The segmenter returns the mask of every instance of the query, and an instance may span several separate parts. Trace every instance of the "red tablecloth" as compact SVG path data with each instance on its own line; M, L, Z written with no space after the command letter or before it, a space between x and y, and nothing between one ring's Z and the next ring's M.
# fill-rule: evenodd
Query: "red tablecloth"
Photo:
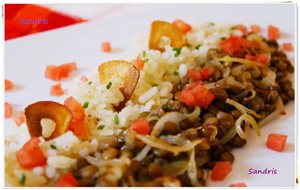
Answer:
M78 23L86 21L85 19L67 15L65 15L41 6L30 4L5 4L5 40L7 40L27 35L49 30Z

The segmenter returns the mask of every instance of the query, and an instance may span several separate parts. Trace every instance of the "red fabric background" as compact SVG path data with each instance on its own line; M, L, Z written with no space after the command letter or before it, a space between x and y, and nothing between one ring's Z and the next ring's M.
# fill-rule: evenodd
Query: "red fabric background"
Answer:
M7 40L36 33L45 31L57 28L74 24L86 21L86 20L76 17L74 17L53 11L47 8L36 5L30 4L5 4L5 40ZM37 24L27 24L21 23L20 19L32 20L43 19L47 19L49 23L45 24L41 23Z

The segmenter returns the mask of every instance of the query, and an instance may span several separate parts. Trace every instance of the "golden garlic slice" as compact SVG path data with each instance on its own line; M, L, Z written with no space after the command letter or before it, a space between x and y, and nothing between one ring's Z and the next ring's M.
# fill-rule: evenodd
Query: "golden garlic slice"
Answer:
M119 107L120 109L124 107L125 103L130 99L134 91L138 81L140 74L138 69L132 64L126 61L120 60L112 60L114 61L109 61L104 63L99 66L98 70L101 82L103 83L107 83L112 82L113 78L116 77L120 78L122 81L122 85L120 89L124 97L124 101L120 103Z
M186 40L185 35L179 28L175 26L171 23L165 21L161 21L157 20L152 22L150 35L149 48L152 49L163 50L159 45L162 37L165 36L170 38L171 42L171 46L174 48L182 48L185 44L186 46Z
M42 126L42 124L45 125L47 124L43 124L46 119L51 120L55 123L55 128L54 130L49 137L45 137L46 140L52 139L66 132L68 129L69 124L72 118L72 116L69 110L64 106L63 105L56 102L50 101L39 101L26 107L25 110L26 121L31 138L32 137L37 137L42 136L43 131L43 127L48 127L46 126Z

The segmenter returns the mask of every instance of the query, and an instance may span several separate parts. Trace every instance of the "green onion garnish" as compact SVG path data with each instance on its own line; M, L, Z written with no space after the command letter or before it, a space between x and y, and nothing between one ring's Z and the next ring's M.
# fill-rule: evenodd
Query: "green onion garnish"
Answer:
M187 43L186 45L189 49L191 46L191 45Z
M21 184L22 186L25 184L26 178L26 176L23 172L19 179L20 186Z
M147 58L143 60L145 61L143 62L148 63L149 59Z
M175 57L178 57L181 53L181 49L179 48L173 48L173 51L177 52L175 53Z
M108 88L109 90L112 85L112 82L109 82L106 86L107 90Z
M219 39L224 40L226 39L226 37L222 37Z
M199 50L199 49L201 46L201 44L199 44L194 48L198 50Z
M53 143L52 145L51 143L50 148L56 150L57 148Z
M234 30L237 28L234 26L233 26L229 29Z
M175 72L174 70L173 75L178 76L179 74L176 70Z
M89 106L89 102L84 102L83 107L83 108L87 108Z
M101 130L106 126L104 125L99 125L97 129L100 130Z
M92 83L92 81L90 81L89 80L88 85L91 85Z
M150 86L155 87L159 85L155 83Z
M117 126L119 124L119 120L118 115L115 115L114 117L114 121Z
M142 57L145 58L146 56L146 51L143 51L142 53Z
M208 25L212 26L216 25L212 22Z

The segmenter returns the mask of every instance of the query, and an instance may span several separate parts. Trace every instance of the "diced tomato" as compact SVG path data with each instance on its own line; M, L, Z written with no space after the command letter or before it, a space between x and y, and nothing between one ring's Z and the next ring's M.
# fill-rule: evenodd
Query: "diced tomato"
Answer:
M60 81L60 80L69 76L71 72L77 69L76 63L72 62L73 63L68 63L57 66L53 65L49 65L46 67L45 76L45 77L55 81Z
M180 101L181 101L191 106L199 106L203 108L207 108L211 103L215 97L215 95L211 92L209 91L199 83L195 85L192 82L192 85L186 86L180 93L178 97Z
M51 88L50 95L53 96L60 96L64 94L64 92L62 88L61 89L61 85L59 82L58 84L51 86Z
M5 91L7 91L13 88L14 84L9 80L6 80L5 78Z
M277 134L269 134L266 145L268 148L276 151L281 152L284 150L287 138L287 135Z
M192 69L188 71L187 74L188 77L196 81L199 80L201 80L201 76L200 72L194 69Z
M241 182L242 183L238 183L229 185L229 187L247 187L247 185L245 183Z
M293 47L291 43L283 43L283 45L282 46L285 51L292 51L293 49Z
M80 103L74 98L72 96L68 98L67 98L64 103L64 106L71 112L72 116L72 120L73 122L76 121L83 121L85 117L84 109Z
M179 19L178 19L174 21L173 24L174 25L179 28L182 32L186 34L186 33L191 31L192 29L191 25L190 25L183 21Z
M219 43L219 47L222 48L220 49L231 56L235 56L240 57L243 55L244 51L243 47L244 48L252 49L254 48L258 49L260 46L258 42L248 40L244 38L242 38L235 36L230 36L229 38L224 40Z
M239 30L244 34L242 35L247 35L248 31L246 26L241 24L237 25L234 27L238 30Z
M24 112L20 111L16 113L13 117L13 119L17 126L20 127L26 120Z
M269 55L265 53L263 53L261 54L254 55L248 54L246 55L245 58L246 59L257 62L259 62L263 64L267 64L269 60Z
M140 55L138 55L136 59L136 60L133 61L133 63L137 69L142 70L144 66L144 61Z
M220 42L219 47L220 45L221 50L223 50L223 51L231 56L235 55L234 54L239 55L244 52L243 51L243 50L238 37L233 36Z
M261 53L261 54L256 55L256 61L264 64L267 64L269 59L269 55L265 53Z
M148 121L146 120L148 119L137 119L133 121L130 128L134 131L139 134L146 135L150 133L151 129L151 127Z
M261 27L258 25L252 25L250 26L251 32L256 33L260 33L261 31Z
M88 78L84 75L83 75L80 80L83 82L87 82L88 80Z
M102 51L105 52L111 52L112 50L111 43L109 42L103 42L102 45Z
M181 101L190 106L197 106L197 100L194 96L189 90L185 89L183 89L180 93L178 97L180 101Z
M47 164L47 158L42 151L42 150L39 145L40 141L38 137L32 137L21 149L16 152L16 157L18 162L22 168L27 169L31 169L38 166L43 166Z
M74 176L73 177L72 173L68 172L69 173L66 173L62 176L61 177L57 182L56 185L56 187L77 187L78 185L78 183Z
M211 173L211 179L214 181L220 181L224 180L227 175L229 174L232 169L232 166L230 162L228 161L220 161L222 162L217 162L214 167Z
M210 78L209 77L213 74L214 74L214 69L212 68L206 67L208 68L202 68L200 71L201 78L206 80Z
M73 131L74 134L78 137L82 139L83 139L87 138L90 134L88 130L86 125L84 124L84 120L80 121L71 121L69 125L69 130Z
M45 76L45 77L55 81L59 81L60 79L58 69L58 67L54 65L49 65L46 67Z
M197 81L195 82L189 83L185 85L184 89L189 90L189 91L196 87L196 86L200 84L201 86L202 82L201 81Z
M12 110L12 105L6 102L5 103L5 118L9 118L12 116L13 108Z
M68 77L71 72L75 70L77 70L77 68L76 63L72 62L70 63L63 64L59 66L58 67L58 75L60 79Z
M67 98L64 103L65 107L70 111L72 115L72 119L69 125L69 130L73 131L75 135L79 137L80 138L87 138L89 135L89 131L87 127L84 122L85 115L84 110L84 109L80 103L74 98L72 96L68 98Z
M199 70L200 71L193 69L192 69L187 72L187 76L192 79L195 80L195 81L204 79L205 80L209 79L209 78L214 72L215 71L211 68L203 68Z
M279 38L280 34L280 32L278 28L272 25L269 25L268 28L268 38L272 40L275 40Z
M197 101L197 105L198 105L203 108L207 108L211 103L215 97L215 95L211 92L206 89L206 88L201 85L197 85L196 87L191 90L190 91L196 99Z
M250 54L246 54L245 59L253 61L255 61L255 56Z

